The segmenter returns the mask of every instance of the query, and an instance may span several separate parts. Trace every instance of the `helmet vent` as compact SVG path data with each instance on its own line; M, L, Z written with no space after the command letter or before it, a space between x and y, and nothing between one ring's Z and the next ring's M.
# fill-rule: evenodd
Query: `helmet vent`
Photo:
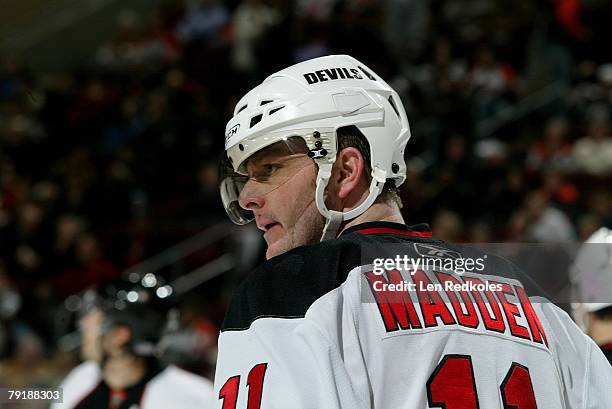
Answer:
M270 110L268 114L271 115L275 113L284 108L285 108L284 104L283 106L277 107Z
M389 96L388 100L391 106L398 117L398 118L400 117L399 112L396 106L392 96Z
M251 128L261 121L262 119L263 114L259 114L251 118L250 124L250 128Z
M242 111L247 108L248 104L245 104L245 105L238 109L239 110L235 113L237 114L241 112Z
M263 100L260 102L260 106L261 106L274 102L274 100Z

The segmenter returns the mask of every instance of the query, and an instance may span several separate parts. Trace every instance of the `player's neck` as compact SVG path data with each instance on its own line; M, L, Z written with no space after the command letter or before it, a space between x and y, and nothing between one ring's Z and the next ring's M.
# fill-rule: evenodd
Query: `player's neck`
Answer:
M405 224L405 223L398 206L394 203L384 202L376 202L367 210L359 216L343 224L339 233L352 226L354 226L362 223L378 221L384 221Z
M120 356L109 358L104 366L103 373L104 380L111 389L124 389L134 385L140 381L144 376L146 372L146 363L141 359L128 355Z

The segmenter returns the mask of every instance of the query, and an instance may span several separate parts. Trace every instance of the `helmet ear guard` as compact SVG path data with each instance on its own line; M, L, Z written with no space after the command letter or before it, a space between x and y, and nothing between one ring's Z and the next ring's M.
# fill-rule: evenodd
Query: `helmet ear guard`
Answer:
M331 176L331 169L333 165L325 164L324 169L320 167L317 177L317 182L315 194L315 202L319 211L327 220L321 239L323 241L335 238L342 222L352 219L360 215L373 205L375 201L382 191L386 180L386 173L378 168L372 170L372 179L370 183L368 197L358 206L346 212L340 212L328 209L324 200L324 192Z
M250 156L267 147L290 136L300 136L309 148L308 154L319 167L316 181L315 202L319 211L327 220L322 240L335 237L342 222L356 218L371 207L381 192L387 179L392 179L398 187L404 182L406 169L404 157L404 149L410 137L408 120L398 95L388 84L358 60L346 55L334 55L305 61L275 73L243 97L236 106L234 116L228 123L226 129L226 150L232 169L240 174L244 174L243 165ZM336 157L337 145L337 129L350 125L358 127L370 146L370 163L372 171L368 197L356 207L346 212L330 211L325 204L324 195ZM235 184L227 183L222 178L221 193L227 213L234 223L243 224L250 220L240 209L237 201L241 188Z

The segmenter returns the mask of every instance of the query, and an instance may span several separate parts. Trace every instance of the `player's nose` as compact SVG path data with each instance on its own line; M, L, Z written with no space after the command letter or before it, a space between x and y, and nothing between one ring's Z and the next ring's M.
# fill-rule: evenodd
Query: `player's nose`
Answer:
M254 210L259 209L263 207L265 203L264 194L261 189L257 189L258 183L250 179L245 185L240 194L239 199L239 204L243 209L248 210Z

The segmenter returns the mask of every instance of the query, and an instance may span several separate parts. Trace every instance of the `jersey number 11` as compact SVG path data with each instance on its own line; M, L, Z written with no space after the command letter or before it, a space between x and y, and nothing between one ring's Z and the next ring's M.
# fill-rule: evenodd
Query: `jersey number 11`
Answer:
M247 405L247 409L260 409L262 398L264 377L267 367L267 363L261 363L254 366L249 372L247 379L248 394ZM220 390L219 399L223 399L223 404L222 409L236 409L240 380L240 375L236 375L228 379Z

